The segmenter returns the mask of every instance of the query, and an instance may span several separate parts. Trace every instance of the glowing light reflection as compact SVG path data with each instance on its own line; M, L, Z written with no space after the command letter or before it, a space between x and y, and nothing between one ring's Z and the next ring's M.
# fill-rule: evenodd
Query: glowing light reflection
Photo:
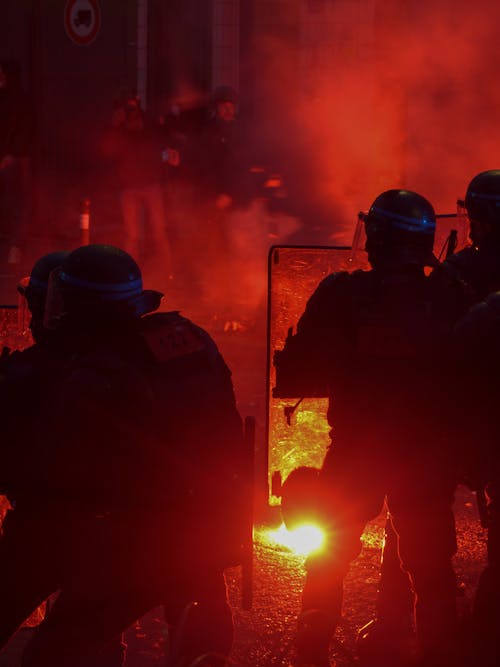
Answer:
M292 531L288 531L283 522L278 529L268 531L267 537L270 542L283 546L293 551L299 555L307 555L322 548L325 540L325 536L322 530L318 526L312 525L303 525Z

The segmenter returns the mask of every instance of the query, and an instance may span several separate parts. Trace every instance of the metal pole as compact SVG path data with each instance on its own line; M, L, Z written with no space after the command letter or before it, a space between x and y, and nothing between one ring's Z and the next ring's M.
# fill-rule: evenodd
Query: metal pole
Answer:
M147 105L147 78L148 56L148 0L138 0L137 11L137 95L141 102L142 109L146 111Z
M83 198L81 206L81 210L79 218L79 224L81 236L81 246L90 244L90 210L91 200L88 198Z

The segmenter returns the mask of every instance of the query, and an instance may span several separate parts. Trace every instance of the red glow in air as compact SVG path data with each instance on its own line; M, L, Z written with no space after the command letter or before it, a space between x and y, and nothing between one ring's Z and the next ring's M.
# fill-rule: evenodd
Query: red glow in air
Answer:
M259 36L256 52L261 54L260 79L262 118L279 129L278 146L287 156L288 183L296 172L295 191L303 187L308 201L317 200L327 211L326 222L332 241L350 244L357 211L365 209L382 190L398 187L414 190L428 198L439 212L452 212L471 178L480 171L498 167L500 136L497 130L500 90L494 84L500 51L497 27L500 21L500 4L494 0L465 1L399 0L359 0L347 3L324 2L313 13L306 2L299 3L296 14L282 12L272 30Z

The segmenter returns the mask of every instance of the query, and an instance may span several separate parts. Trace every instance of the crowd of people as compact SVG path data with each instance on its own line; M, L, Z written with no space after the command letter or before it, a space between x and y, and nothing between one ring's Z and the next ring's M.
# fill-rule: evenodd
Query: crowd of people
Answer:
M49 200L45 211L41 191L51 192L63 164L43 162L50 159L46 156L33 157L34 127L31 107L21 85L21 72L15 63L4 61L0 66L0 261L16 264L30 256L30 242L45 243L44 234L59 235L63 247L75 224L80 199L91 201L91 235L103 242L120 245L140 263L146 283L183 294L195 294L214 309L222 323L236 318L253 320L256 309L264 310L266 261L260 259L271 244L284 239L299 226L290 215L276 215L267 203L277 190L276 185L265 185L273 171L253 140L252 124L240 112L239 94L231 86L220 86L208 97L198 98L190 107L173 104L161 116L145 110L140 99L134 93L117 97L109 122L93 128L85 153L85 164L72 187L75 191L74 222L65 210L53 211L54 202ZM234 276L246 282L246 299L239 304ZM110 213L109 228L92 221L104 219ZM36 206L31 194L36 184ZM69 125L65 132L76 131Z
M224 569L243 562L251 535L251 466L229 369L209 333L176 312L159 312L162 292L145 288L138 259L160 276L162 289L172 281L189 282L214 311L239 305L235 277L235 213L256 199L253 161L237 118L238 94L224 86L214 92L210 117L189 131L170 117L164 126L151 124L135 96L116 107L103 147L116 177L123 224L123 248L98 243L42 256L19 288L31 314L32 346L22 351L3 350L0 360L0 415L3 436L0 492L9 502L0 540L0 648L4 648L28 616L49 597L52 601L48 614L24 652L23 667L118 667L124 663L123 630L149 610L162 604L168 622L177 630L168 655L171 667L211 667L229 665L234 626L224 584ZM297 667L330 667L330 646L341 615L344 580L367 522L388 507L394 539L387 542L384 574L381 579L377 616L360 651L367 667L490 667L500 662L496 633L500 615L500 467L497 407L500 394L500 170L488 170L471 179L463 204L470 223L470 246L440 262L433 255L437 214L429 200L411 190L391 189L379 194L363 218L370 270L334 273L325 278L311 296L294 332L276 355L276 395L327 396L331 444L309 490L314 513L329 530L326 550L309 557L296 638ZM14 69L0 62L0 217L14 249L26 207L29 119L20 119L22 97ZM452 561L457 549L453 511L454 493L461 482L476 492L483 523L488 530L488 564L480 579L472 615L466 622L457 615L457 583ZM174 197L167 197L164 184L177 179ZM416 629L416 644L403 640Z
M51 609L24 652L23 667L119 667L125 659L121 632L150 609L163 605L167 621L178 630L169 655L170 665L228 666L234 628L223 577L225 568L242 562L251 534L251 472L229 368L208 333L176 312L157 312L163 294L143 288L140 268L129 253L113 246L94 244L41 256L19 289L29 307L34 344L24 351L3 351L0 373L3 446L0 490L10 502L0 541L0 646L5 646L30 614L45 600L52 598ZM276 355L276 394L289 395L287 385L330 398L328 412L332 443L309 491L314 512L330 530L326 549L309 557L296 638L297 666L330 667L329 648L341 615L343 582L351 561L358 555L363 527L387 504L397 539L397 566L409 574L413 593L416 645L403 654L397 633L404 627L398 592L381 587L385 602L375 627L380 636L361 657L367 665L436 667L498 664L497 627L500 611L497 421L499 361L498 355L500 254L500 169L481 173L470 182L464 202L470 221L471 245L440 264L433 254L436 218L433 207L423 196L409 190L388 190L377 197L363 219L370 270L331 274L314 291L293 335ZM459 482L476 491L488 537L488 563L479 583L473 613L467 623L456 614L457 583L451 560L457 550L452 502ZM465 395L469 411L457 414L456 405Z
M123 247L144 266L147 276L169 288L195 293L222 318L231 319L238 308L245 316L264 304L266 263L261 256L277 237L285 238L295 225L289 220L284 228L266 207L255 205L268 197L265 184L269 174L256 150L239 114L239 96L233 88L222 85L214 91L207 105L192 109L183 109L175 106L157 122L142 110L140 100L132 95L117 104L109 130L104 138L103 152L115 177L123 223ZM248 280L249 267L256 285L250 286L251 303L237 303L241 290L234 289L235 282ZM244 216L251 206L252 244L248 244L248 222ZM253 246L263 251L258 257ZM270 220L276 223L271 230Z

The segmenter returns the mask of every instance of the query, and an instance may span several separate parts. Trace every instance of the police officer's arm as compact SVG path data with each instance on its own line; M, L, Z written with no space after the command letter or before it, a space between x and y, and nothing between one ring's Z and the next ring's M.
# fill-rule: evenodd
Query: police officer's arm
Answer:
M276 368L276 385L273 391L274 397L319 397L328 395L327 378L328 380L335 335L337 318L343 319L344 305L342 297L342 287L346 274L338 272L325 278L316 289L308 301L306 308L298 323L295 335L290 331L283 350L275 351L274 364Z

